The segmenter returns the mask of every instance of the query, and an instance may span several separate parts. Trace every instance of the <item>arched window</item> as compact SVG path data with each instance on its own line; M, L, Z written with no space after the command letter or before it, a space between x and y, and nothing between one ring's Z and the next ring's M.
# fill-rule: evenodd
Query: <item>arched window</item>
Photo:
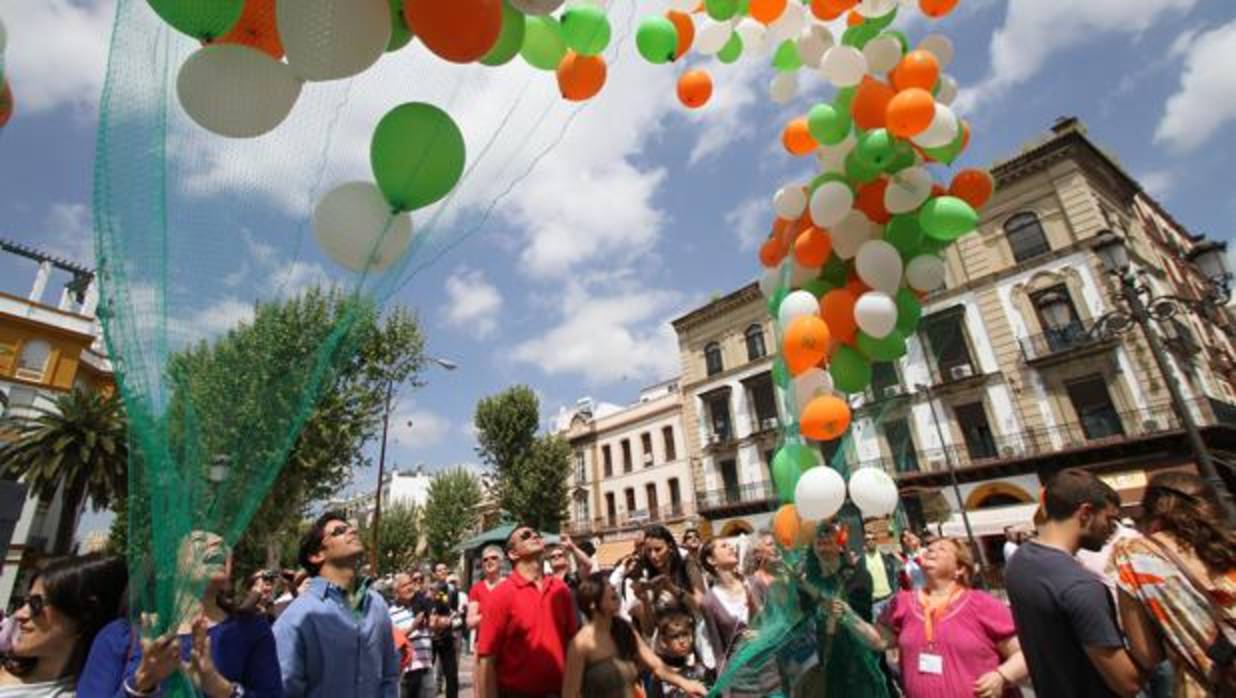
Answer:
M20 355L17 370L18 377L23 379L41 381L44 377L51 351L50 345L40 340L33 340L24 344Z
M758 324L752 324L745 330L745 337L747 350L748 360L753 361L764 357L766 353L763 328Z
M1022 262L1046 253L1051 249L1037 215L1031 212L1023 212L1013 216L1005 223L1005 229L1009 244L1016 262Z
M720 344L716 342L711 342L705 346L704 351L707 375L710 376L717 374L723 371L723 367Z

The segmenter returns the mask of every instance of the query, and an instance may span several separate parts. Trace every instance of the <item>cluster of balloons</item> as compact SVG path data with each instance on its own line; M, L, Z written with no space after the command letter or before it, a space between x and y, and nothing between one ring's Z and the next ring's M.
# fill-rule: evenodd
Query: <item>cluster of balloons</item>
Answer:
M4 23L0 19L0 129L5 126L11 118L13 111L13 98L11 90L4 68L4 57L7 41L7 35Z
M801 474L796 476L790 503L783 504L773 516L771 528L775 538L785 547L794 547L801 542L809 542L816 529L815 523L832 518L840 511L848 495L865 518L878 518L890 515L895 511L899 501L898 489L892 478L882 469L875 467L862 467L851 474L848 482L834 469L814 462L817 451L802 445L788 445L779 451L777 459L790 448L783 460L797 460L794 466L801 469ZM789 466L782 465L783 471Z

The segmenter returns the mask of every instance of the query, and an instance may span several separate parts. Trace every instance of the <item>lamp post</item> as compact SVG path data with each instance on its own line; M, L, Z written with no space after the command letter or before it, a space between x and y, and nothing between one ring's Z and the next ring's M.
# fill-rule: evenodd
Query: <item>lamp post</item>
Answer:
M977 553L980 563L986 566L986 555L974 536L968 513L961 495L955 466L948 448L945 443L944 434L935 407L933 391L928 385L916 384L916 390L924 393L927 397L932 416L934 426L945 459L946 467L949 473L951 484L960 512L968 541L972 549Z
M1185 307L1209 318L1230 298L1230 276L1223 262L1224 244L1214 243L1199 245L1189 258L1211 282L1204 299L1199 301L1171 296L1155 296L1149 285L1141 284L1132 268L1128 249L1123 239L1109 230L1099 236L1094 248L1106 271L1119 282L1119 299L1127 306L1128 312L1117 310L1104 316L1096 325L1096 329L1121 334L1130 330L1133 324L1141 327L1163 381L1167 388L1174 408L1182 422L1202 476L1216 490L1225 519L1233 521L1234 510L1230 492L1219 475L1214 462L1172 374L1162 342L1152 326L1151 320L1169 319Z
M382 510L382 494L390 415L393 408L395 384L394 380L388 380L384 406L382 437L380 448L379 467L375 496L373 521L372 519L373 537L372 548L370 552L370 562L375 576L379 574L380 525ZM434 364L448 371L453 371L458 368L458 364L451 360L425 355L424 360ZM413 387L422 387L426 383L418 381L413 381ZM411 427L412 423L410 419L407 424Z

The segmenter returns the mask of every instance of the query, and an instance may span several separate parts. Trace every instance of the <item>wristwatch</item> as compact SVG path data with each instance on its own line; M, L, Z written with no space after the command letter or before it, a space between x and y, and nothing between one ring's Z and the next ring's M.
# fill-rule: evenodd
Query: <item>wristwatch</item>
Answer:
M242 685L238 682L234 682L232 685L232 690L230 694L229 698L241 698L245 695L245 691Z

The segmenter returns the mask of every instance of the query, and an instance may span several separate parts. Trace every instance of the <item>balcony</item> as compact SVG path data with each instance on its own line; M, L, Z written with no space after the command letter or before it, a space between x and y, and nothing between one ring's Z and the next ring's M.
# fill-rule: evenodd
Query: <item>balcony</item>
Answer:
M707 436L704 445L704 449L710 452L720 450L732 449L736 447L737 442L732 429L727 429L710 432Z
M870 409L887 402L892 403L908 399L913 393L910 389L898 383L877 386L873 384L863 392L863 402L859 409Z
M779 497L771 480L753 483L749 483L716 489L699 493L697 497L697 505L700 513L715 513L723 510L735 513L744 512L770 511L775 506Z
M935 365L931 366L932 374L932 388L937 389L944 389L959 388L983 382L988 378L973 362L968 359L964 361L945 365Z
M1050 330L1044 333L1019 339L1024 360L1029 364L1038 364L1051 363L1075 357L1079 354L1102 350L1113 346L1117 341L1114 335L1103 332L1091 322L1074 321L1058 329Z
M587 536L598 535L637 528L650 523L674 523L694 514L694 508L686 503L679 502L652 508L633 510L619 509L613 517L600 517L590 520L570 520L565 525L566 531L574 536Z

